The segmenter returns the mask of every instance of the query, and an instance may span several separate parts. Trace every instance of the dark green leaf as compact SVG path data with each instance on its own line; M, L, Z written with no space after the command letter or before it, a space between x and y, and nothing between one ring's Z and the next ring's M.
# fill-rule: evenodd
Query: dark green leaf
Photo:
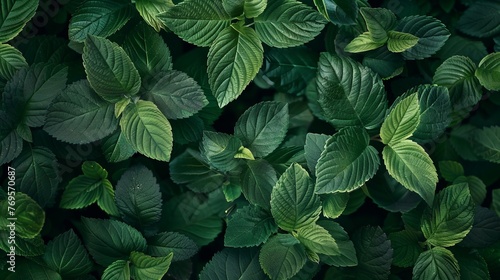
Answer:
M390 273L390 270L393 257L393 250L391 247L391 242L387 237L380 227L372 227L368 226L360 229L354 233L352 238L358 259L358 265L356 268L356 279L387 279Z
M500 219L498 215L493 211L483 207L477 206L474 213L474 221L471 230L459 244L461 246L472 248L485 248L492 245L500 240Z
M13 197L15 202L15 209L12 213L12 206L8 204L8 200L4 200L0 201L0 228L3 230L9 229L7 225L14 222L7 220L10 217L15 217L15 236L17 237L29 239L34 238L40 233L45 222L45 212L34 200L24 193L17 191Z
M338 223L328 220L322 220L317 223L327 230L335 240L338 246L340 254L338 255L328 256L322 255L321 258L322 261L329 265L340 267L349 267L358 265L358 259L357 261L356 251L353 242L349 238L347 233Z
M230 247L250 247L259 245L266 242L270 235L277 232L277 227L270 213L257 206L250 205L237 210L227 221L227 227L224 239L225 246Z
M500 83L497 78L500 73L500 53L491 53L482 59L478 67L475 72L475 76L477 77L479 81L485 88L489 90L496 91L500 90Z
M259 264L259 258L258 250L254 248L242 249L225 248L225 249L217 253L212 257L211 261L206 264L199 276L199 280L219 280L242 279L265 279L266 277Z
M458 262L450 251L444 248L440 247L435 247L431 249L422 253L417 260L415 265L413 269L413 280L454 280L460 278L460 271Z
M108 162L119 162L127 159L131 157L136 152L124 135L122 131L117 131L110 136L104 139L102 146L102 150L105 157Z
M474 151L477 155L486 160L497 163L500 163L500 127L496 126L491 127L486 127L482 129L477 129L473 135L474 139Z
M208 160L209 164L219 170L224 171L230 171L235 169L239 163L239 162L235 157L239 150L242 145L241 141L237 138L231 135L216 132L204 131L203 134L203 138L201 144L202 155Z
M497 12L500 8L500 3L497 1L476 1L473 5L462 14L457 24L457 28L461 31L468 35L481 38L492 37L500 33L500 19Z
M284 280L290 278L299 272L306 262L307 258L304 246L295 238L288 234L277 234L262 246L259 256L259 261L264 272L272 279Z
M247 161L242 176L241 189L246 199L251 203L259 206L265 209L269 209L270 205L269 202L271 198L271 192L278 179L276 172L272 166L266 160L260 159L252 161Z
M163 232L159 233L148 239L148 246L147 253L153 256L159 257L163 256L167 256L173 252L173 257L172 262L180 261L188 259L198 252L198 246L190 239L184 235L179 233L173 232Z
M0 44L0 77L6 80L10 80L16 71L24 67L28 67L28 64L20 51L13 47L7 44Z
M333 23L339 25L350 25L355 24L358 13L358 5L357 1L343 0L314 0L314 3L318 9L320 13Z
M392 248L394 249L393 264L400 267L409 267L414 266L419 256L423 252L423 248L420 246L417 233L413 231L409 230L405 230L396 232L389 234L389 238L391 241Z
M59 207L65 209L80 209L88 206L92 204L97 201L101 194L102 190L103 180L88 177L88 176L81 175L72 179L65 188L60 201Z
M388 37L387 31L391 30L395 27L396 23L396 18L395 14L391 11L387 9L381 8L376 8L362 7L360 10L361 14L365 20L366 24L369 34L373 41L379 43L383 43L387 41Z
M487 264L483 257L475 250L470 251L462 250L454 250L453 253L455 257L458 262L460 270L460 280L468 280L483 279L487 280L491 279Z
M325 145L330 136L322 134L308 133L306 136L306 141L304 146L305 156L307 163L308 168L311 173L315 174L315 169L318 161L322 153L325 148Z

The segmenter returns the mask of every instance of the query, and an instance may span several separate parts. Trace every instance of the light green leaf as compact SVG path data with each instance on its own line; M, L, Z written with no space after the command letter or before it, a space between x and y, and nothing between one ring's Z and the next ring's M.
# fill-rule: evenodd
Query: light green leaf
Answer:
M132 252L130 256L130 262L132 263L131 270L131 275L133 279L140 280L158 279L162 279L167 272L170 266L173 257L173 253L163 257L152 257L140 252Z
M352 40L344 49L345 52L356 53L364 52L376 49L384 45L383 41L379 43L373 41L371 34L368 32L364 32Z
M488 127L481 129L475 130L474 137L474 152L480 157L491 162L500 163L500 127L496 126Z
M26 24L34 16L39 4L37 0L3 0L0 5L0 43L9 41L18 35L22 30Z
M175 158L170 164L170 178L176 183L180 185L185 185L194 192L200 193L206 193L212 191L221 187L225 181L225 176L215 170L211 169L209 164L204 160L199 153L188 148L185 152Z
M172 262L186 260L190 258L198 252L198 246L191 239L184 235L176 232L162 232L148 238L148 246L147 253L153 256L159 257L166 256L173 252Z
M265 9L267 5L268 0L223 0L223 5L225 10L230 14L235 17L242 15L244 12L245 18L254 18L260 15Z
M452 246L460 242L468 234L472 227L474 215L474 204L471 198L468 186L464 183L450 186L444 189L437 195L432 207L425 210L422 218L421 229L428 243L437 246L447 247Z
M255 18L255 29L260 39L266 44L272 47L282 48L298 46L307 43L316 37L322 30L326 22L323 16L308 6L296 0L273 0L268 3L267 7L262 14Z
M16 188L17 190L25 193L35 200L42 208L53 205L60 180L60 172L55 155L47 148L40 146L38 147L26 146L22 153L12 162L12 167L16 168Z
M0 44L0 78L3 78L5 80L10 80L16 71L24 67L28 67L28 64L20 51L13 47L7 44Z
M418 194L425 200L428 205L432 205L432 203L438 178L436 170L430 157L421 146L410 140L403 140L403 141L384 147L383 152L383 159L389 174L406 188Z
M318 68L317 85L319 97L319 102L324 112L324 117L337 128L348 126L361 126L367 129L373 129L377 127L382 123L387 107L387 98L382 81L378 75L369 68L361 65L350 58L322 53L320 59Z
M358 13L358 2L349 0L314 0L314 3L320 13L333 23L337 25L350 25L355 24Z
M259 264L259 251L255 248L240 249L226 248L220 252L216 253L208 263L204 267L199 276L199 280L219 280L242 279L265 279L266 277Z
M475 72L477 67L473 61L469 57L461 56L452 56L446 60L437 68L433 78L433 83L442 86L447 87L449 91L451 101L454 107L459 110L472 106L478 103L482 96L482 91L481 86L478 80L475 76Z
M323 134L308 133L306 136L306 139L304 147L305 156L307 163L308 170L313 174L315 174L315 169L318 161L322 153L325 148L325 145L330 136Z
M380 75L383 80L388 80L401 74L404 69L405 61L401 58L400 54L393 53L389 51L386 47L382 47L371 52L365 54L362 61L362 64L370 68L378 74Z
M498 79L498 75L500 75L500 53L491 53L482 59L478 67L475 72L475 75L478 79L481 84L487 89L496 91L500 90L500 82Z
M131 104L126 108L120 121L120 126L124 135L130 143L133 149L150 158L162 161L169 161L173 145L173 140L170 123L156 106L155 104L149 101L140 100L135 104Z
M92 204L97 201L101 194L102 190L103 180L88 177L88 176L81 175L72 179L65 188L60 202L59 207L65 209L80 209L88 206Z
M344 267L350 267L358 265L358 259L357 261L356 251L353 243L350 239L346 231L337 223L330 220L320 220L317 224L326 229L329 233L335 240L338 246L339 252L341 254L328 256L322 255L321 257L321 261L331 266Z
M414 93L405 98L392 109L382 125L380 135L383 143L389 145L398 143L410 137L417 128L420 121L420 112L418 94Z
M259 206L265 209L269 209L270 207L271 192L277 181L277 175L273 166L263 159L260 159L252 161L246 161L246 165L242 174L241 189L246 199L251 203Z
M322 206L323 214L326 218L330 218L332 219L337 218L343 213L347 206L349 199L349 193L342 193L338 192L336 193L332 193L321 195Z
M159 19L173 32L182 39L192 44L203 47L210 46L223 30L231 24L231 15L226 12L220 0L186 0L169 9L164 13L158 15Z
M109 215L112 216L118 217L120 214L116 205L115 200L115 193L112 185L110 181L108 180L103 180L103 186L100 197L98 198L97 203L99 207Z
M158 15L165 12L170 8L174 6L172 0L135 0L135 6L137 10L141 16L147 24L154 28L155 31L158 32L162 29L166 30L167 28L165 24L159 19Z
M265 243L272 234L277 232L278 228L274 221L272 216L264 209L258 206L248 205L236 211L227 221L227 228L224 237L224 245L227 247L251 247L260 245L261 243Z
M453 182L458 178L461 176L464 176L464 169L462 165L458 162L454 161L440 161L439 164L439 168L441 175L445 180L449 182Z
M122 131L118 131L103 140L102 147L102 151L105 157L108 162L119 162L127 159L131 157L136 152L130 143L126 138Z
M209 164L219 170L224 172L233 170L238 167L239 161L234 158L239 151L242 146L241 141L237 138L231 135L215 132L207 131L203 131L203 138L201 143L200 148L202 154L207 160Z
M153 174L149 169L142 165L137 165L130 168L125 171L116 185L115 198L117 207L123 220L129 224L137 228L142 229L157 222L160 218L161 213L162 201L160 189Z
M367 28L371 37L374 42L379 43L385 43L388 38L387 32L395 27L396 23L396 17L394 13L390 10L383 8L377 8L361 7L360 10L361 14L365 20Z
M279 227L286 231L290 231L295 230L313 223L318 220L321 209L321 203L319 197L314 192L314 185L306 170L296 163L293 163L281 176L272 191L271 196L271 213Z
M115 131L118 126L118 122L114 116L114 106L100 98L90 86L86 80L81 80L70 85L60 94L54 99L49 108L44 128L49 134L62 141L75 144L84 144L93 142L103 138Z
M64 277L77 277L90 272L93 265L88 254L83 245L72 229L64 233L57 236L48 243L46 249L43 259L49 268L53 269Z
M325 229L319 225L315 224L312 224L302 227L297 230L295 235L298 240L307 248L312 251L318 254L323 254L329 256L338 255L340 254L340 250L335 240L329 232Z
M423 252L423 248L420 246L417 233L411 230L404 230L402 231L396 232L389 234L389 238L391 241L391 245L394 251L393 265L400 267L409 267L414 266L419 256Z
M444 248L440 247L435 247L431 249L422 253L417 260L415 265L413 269L413 280L455 280L460 278L460 270L458 262L450 251Z
M143 96L147 100L152 101L168 119L178 119L190 117L200 111L208 102L203 91L196 81L182 72L174 70L164 72L157 72L154 76L144 88L145 92Z
M393 250L391 246L391 242L387 237L380 227L365 226L354 233L352 238L358 259L358 265L356 268L355 279L373 279L378 280L387 279L390 273L391 265L393 257Z
M435 18L429 16L419 15L415 15L413 16L405 17L399 21L396 31L411 34L419 38L418 43L414 46L402 52L403 57L408 60L418 60L430 57L431 56L441 49L450 35L450 33L444 24Z
M388 31L388 40L387 42L388 50L395 53L400 53L414 46L418 43L419 39L419 38L411 34L390 30L392 31Z
M217 99L218 104L221 108L237 98L255 77L262 65L263 59L263 47L256 33L253 29L238 24L234 24L221 31L211 46L208 54L208 58L207 62L208 66L207 71L211 90L213 94Z
M82 171L86 176L97 179L106 179L108 176L108 172L98 163L94 161L85 161L82 165Z
M15 218L15 233L17 237L28 239L36 237L41 231L45 222L45 213L44 211L37 202L27 195L19 191L16 191L14 196L15 202L15 210L13 214L7 199L0 201L0 228L3 230L8 230L7 225L13 221L8 220L8 217Z
M376 149L369 145L370 137L364 128L356 127L344 127L327 141L316 166L316 180L315 193L320 194L342 192L350 192L360 187L367 181L374 176L380 164L380 160Z
M272 279L284 280L292 277L299 272L306 262L307 258L304 246L295 238L288 234L277 234L262 246L259 256L259 261L264 272Z
M83 55L83 62L88 80L91 86L102 98L111 103L115 103L126 97L130 97L137 94L141 85L141 80L138 72L131 60L121 47L107 39L100 37L92 36L88 36L86 40Z
M289 122L288 109L287 104L276 102L261 102L251 107L243 113L235 124L234 133L235 136L242 140L243 145L252 151L252 154L256 157L265 157L277 148L283 140L287 131Z
M123 44L123 48L129 56L143 79L151 77L160 72L165 71L172 70L172 60L169 48L165 43L162 37L150 27L143 23L139 23L128 33ZM140 1L135 1L137 6ZM144 2L146 0L141 0L140 2ZM149 4L152 0L148 0ZM155 2L161 0L154 0Z
M471 36L482 38L492 37L496 35L500 34L500 19L498 16L498 11L500 8L500 3L496 1L477 1L472 4L460 17L459 21L457 23L457 28L464 33Z
M128 260L130 253L134 251L144 251L146 248L146 241L139 231L132 227L122 222L114 220L106 220L82 217L83 226L80 231L87 249L95 261L99 265L107 267L117 260Z
M102 277L103 280L130 280L130 272L129 261L123 260L116 260L105 269L103 274Z
M89 35L104 37L108 37L124 26L133 15L133 7L130 2L118 0L89 0L84 3L86 4L80 6L72 16L69 25L69 40L77 42L84 42Z

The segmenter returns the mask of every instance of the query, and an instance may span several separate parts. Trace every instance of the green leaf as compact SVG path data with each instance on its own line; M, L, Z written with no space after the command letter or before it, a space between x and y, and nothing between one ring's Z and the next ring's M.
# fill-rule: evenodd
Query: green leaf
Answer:
M276 102L261 102L251 107L243 113L235 124L234 133L235 136L242 140L243 145L252 151L252 154L256 157L264 157L268 155L278 147L285 137L289 123L288 108L287 104Z
M225 10L220 0L186 0L170 8L164 13L158 15L159 19L173 32L182 39L192 44L203 47L210 46L215 40L222 30L230 25L232 17Z
M255 29L260 39L266 44L272 47L282 48L298 46L306 43L310 41L320 33L326 22L323 16L308 6L295 0L275 0L269 2L266 8L262 14L255 18Z
M454 161L440 161L439 164L439 168L441 175L445 180L449 182L453 182L458 178L461 176L464 176L464 169L462 165L458 162Z
M321 258L322 261L331 266L344 267L350 267L358 265L358 259L357 261L356 251L353 243L350 239L346 231L337 223L330 220L320 220L317 224L326 229L329 233L335 240L337 244L339 251L339 255L332 255L328 256L322 255Z
M48 267L56 271L64 277L76 277L88 273L92 270L92 262L87 252L79 239L72 229L64 233L57 236L48 243L43 258Z
M123 48L129 56L143 79L149 77L153 76L157 73L164 71L172 70L172 60L169 48L165 43L162 37L151 28L144 23L140 23L133 28L127 35L123 44ZM149 4L153 5L158 4L157 0L152 1L148 0L145 4ZM146 1L144 0L136 1L136 6Z
M221 187L225 181L225 176L217 171L210 168L209 164L204 161L199 153L188 148L186 151L174 159L170 164L170 176L173 181L178 184L187 186L191 191L197 192L206 193L217 189Z
M488 127L481 129L476 129L473 136L474 140L474 152L483 159L487 160L491 162L500 163L500 127L496 126Z
M305 156L307 163L308 170L315 175L315 169L318 161L322 153L325 148L326 143L330 136L323 134L308 133L306 136L306 139L304 147Z
M116 260L105 269L103 274L102 277L103 280L130 280L130 272L129 261L123 260Z
M482 91L481 86L478 80L475 76L475 72L477 67L473 61L469 57L461 56L452 56L445 61L437 68L433 78L433 83L448 88L450 97L453 107L459 110L472 106L478 103L482 96Z
M460 279L467 280L483 279L487 280L491 279L487 264L484 258L480 254L477 250L470 251L460 250L454 250L453 254L458 262L460 270Z
M265 9L267 5L268 0L223 0L223 5L225 10L231 15L236 17L244 14L246 18L254 18L260 15Z
M500 53L491 53L482 59L478 67L475 72L475 75L478 79L481 84L487 89L496 91L500 90L500 83L498 80L498 76L500 73Z
M254 248L241 249L225 248L220 252L216 253L208 263L204 267L199 276L199 280L219 280L242 279L265 279L266 277L259 264L259 251Z
M242 173L241 189L246 199L251 203L259 206L265 209L269 209L270 207L271 193L273 188L278 180L276 172L272 165L263 159L258 159L253 161L246 161L246 165Z
M395 14L391 11L387 9L383 8L377 8L362 7L360 10L361 14L365 20L367 28L371 37L374 42L379 43L384 43L387 41L388 37L387 31L391 30L395 27L396 23L396 18Z
M295 230L313 223L318 220L321 209L321 203L319 197L314 192L314 185L306 170L296 163L294 163L281 175L271 193L271 212L278 226L285 231L290 231Z
M131 60L121 47L107 39L100 37L92 36L88 36L86 40L83 55L83 62L88 81L97 94L110 103L115 103L126 97L130 97L137 94L141 85L141 80L138 72Z
M132 252L130 256L130 262L132 263L131 270L131 275L133 279L141 280L154 279L162 279L167 272L170 266L173 257L173 253L163 257L152 257L140 252Z
M322 206L323 214L326 218L333 218L331 219L337 218L343 213L347 206L349 199L349 193L342 193L338 192L336 193L332 193L321 195Z
M15 239L15 252L17 256L22 256L31 257L43 255L45 251L45 245L43 240L39 234L33 238L28 239L18 238ZM10 231L0 230L0 249L5 251L9 253L11 244L7 243L13 239L9 239L10 235Z
M86 80L81 80L70 85L60 94L54 99L48 110L44 130L57 139L66 142L76 144L84 144L93 142L103 138L115 131L118 126L118 122L114 116L114 106L100 98L90 86Z
M333 23L337 25L350 25L355 24L358 13L358 5L357 1L343 0L314 0L314 3L320 13Z
M500 217L493 211L489 209L477 206L474 213L474 221L471 230L459 244L461 246L471 248L484 248L492 246L500 239Z
M418 43L419 39L419 38L411 34L391 30L387 33L388 35L388 39L387 44L389 51L396 53L400 53L414 46Z
M380 135L383 143L389 145L398 143L410 137L417 128L420 121L420 112L418 94L414 93L405 98L394 107L384 121L381 128Z
M236 211L227 221L227 228L224 237L224 245L227 247L251 247L260 245L261 243L265 243L272 234L277 232L278 228L270 214L262 208L258 206L248 205Z
M34 64L27 68L23 68L16 72L12 78L5 86L4 92L2 97L6 111L15 119L31 127L38 127L43 125L46 117L47 109L55 97L65 88L67 79L68 68L62 65L57 65L45 63Z
M127 159L131 157L136 152L130 143L126 138L122 131L118 131L103 140L102 147L102 151L105 157L108 162L119 162Z
M393 257L393 250L391 247L391 242L387 237L380 227L365 226L354 233L352 238L358 259L358 265L356 268L356 279L387 279L390 273L390 270Z
M340 250L335 240L329 232L325 229L319 225L315 224L310 224L310 225L302 227L297 230L295 235L298 240L308 249L318 254L323 254L329 256L336 255L340 255Z
M238 24L234 24L224 29L223 29L214 41L209 50L207 64L208 66L207 71L209 78L209 82L212 93L217 99L218 104L221 108L237 98L255 77L262 65L263 57L263 47L256 33L253 29Z
M436 186L438 179L436 169L430 157L421 146L410 140L403 140L403 141L384 147L383 152L382 152L385 165L390 175L394 178L406 188L420 195L425 200L428 205L432 205Z
M2 165L9 162L18 157L18 155L22 152L23 148L23 140L16 131L13 131L7 135L0 143L0 164Z
M261 248L259 256L259 261L264 272L272 279L286 280L292 277L299 272L306 262L307 258L304 246L295 238L291 235L287 234L277 234L268 240Z
M168 11L168 9L174 6L172 0L135 0L135 6L137 10L146 23L153 27L156 32L160 32L161 29L167 30L166 25L159 19L158 15L164 12Z
M461 176L457 178L452 182L454 184L465 183L467 184L470 191L473 202L477 205L481 205L486 197L487 193L486 185L484 184L482 180L475 176Z
M82 165L82 171L86 176L97 179L106 179L108 176L108 172L98 163L94 161L85 161Z
M156 234L152 237L148 238L148 246L147 253L153 256L159 257L166 256L173 252L173 256L172 260L173 262L185 260L190 258L198 252L198 246L191 239L184 235L176 232L164 232Z
M492 191L492 197L491 210L495 211L495 212L499 217L500 215L500 189L495 189L493 190Z
M62 280L63 278L56 272L46 267L41 261L35 260L31 260L24 258L16 259L15 273L8 272L9 277L3 278L6 280L17 280L21 279L26 280Z
M15 204L15 210L13 214L10 206L7 200L0 201L0 227L2 230L6 230L8 224L13 223L7 218L16 218L15 223L15 230L16 238L18 237L28 239L36 237L41 231L45 221L45 212L31 197L21 192L17 191L14 196Z
M364 32L352 40L344 49L345 52L356 53L364 52L376 49L384 45L383 41L380 43L373 41L371 34L368 32Z
M435 247L431 249L422 253L417 260L415 265L413 269L413 280L454 280L460 278L460 270L458 262L450 251L444 248L440 247Z
M9 41L18 35L22 30L26 24L34 16L39 4L37 0L6 0L1 2L0 7L0 41L1 43Z
M3 78L5 80L10 80L13 76L16 71L24 67L28 67L28 64L20 51L13 47L7 44L0 44L0 78Z
M209 164L217 169L225 172L233 170L238 167L239 161L234 158L239 151L239 150L242 145L240 140L234 136L222 133L208 131L204 131L200 149L202 154L207 160Z
M379 76L370 69L356 62L350 58L321 53L318 69L317 84L319 98L319 102L324 112L324 117L337 128L348 126L361 126L367 129L373 129L377 127L382 123L387 107L387 102L386 95L382 81Z
M202 118L198 114L188 118L171 120L170 122L172 127L172 131L174 143L181 144L179 145L184 145L195 142L199 142L202 138L204 129L205 129L205 124Z
M433 17L420 15L416 15L403 18L399 22L396 31L411 34L419 38L418 43L414 46L402 52L403 57L408 60L418 60L430 57L442 48L451 33L448 31L443 23Z
M133 149L150 158L162 161L169 161L173 145L173 140L170 123L168 121L155 104L149 101L139 100L137 103L127 106L120 121L120 126L123 133L133 148Z
M456 184L448 187L444 189L437 195L432 207L425 210L422 218L421 229L428 243L437 246L447 247L452 246L460 242L468 234L472 227L474 215L474 204L471 198L469 190L466 184Z
M173 71L162 72L158 72L145 87L144 99L154 102L163 114L169 119L177 119L190 117L201 110L205 106L208 104L203 91L196 81L191 78L184 73L179 71L171 70Z
M389 234L389 239L391 240L391 244L394 251L393 265L401 267L410 267L414 266L419 256L423 252L423 248L420 246L417 233L413 231L409 230L405 230L396 232Z
M12 163L12 167L16 169L16 186L17 190L25 193L35 200L42 208L53 205L59 183L61 179L58 164L55 155L48 149L42 146L36 147L27 146L19 156Z
M369 145L370 138L365 129L358 127L345 127L335 134L327 141L316 166L316 180L315 193L320 194L342 192L350 192L360 187L367 181L374 176L380 164L380 160L376 149Z
M80 209L88 206L92 204L97 201L101 194L102 190L103 180L88 177L88 176L81 175L72 179L65 188L60 201L59 207L65 209Z
M122 218L127 223L140 229L144 228L155 223L160 219L162 203L160 188L153 174L149 169L142 165L137 165L130 168L125 171L116 185L115 197L117 207Z
M82 42L86 40L89 35L104 37L107 37L113 34L124 26L133 15L133 7L130 2L118 0L88 0L78 8L72 16L69 25L69 40L77 42Z
M500 4L496 1L476 1L461 15L457 25L458 30L468 35L481 38L493 37L494 36L500 34L500 19L498 16L498 11L500 8Z
M97 264L107 267L117 260L128 260L130 253L134 251L144 251L146 248L146 241L139 231L132 227L122 222L114 220L107 220L88 218L83 217L82 219L83 225L80 231L87 249Z
M112 185L110 181L108 180L103 180L103 186L100 197L98 198L97 203L100 208L108 214L108 215L117 217L120 215L117 207L115 201L115 193Z
M363 65L367 66L380 75L383 80L387 80L397 76L403 72L405 61L402 59L400 54L393 53L389 51L386 47L382 47L371 52L365 54L362 61Z

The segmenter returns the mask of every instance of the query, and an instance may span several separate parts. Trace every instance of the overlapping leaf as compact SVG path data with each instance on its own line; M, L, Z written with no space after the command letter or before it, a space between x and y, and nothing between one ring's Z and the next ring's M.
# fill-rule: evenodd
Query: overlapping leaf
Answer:
M13 47L7 44L0 44L0 78L8 80L13 76L16 71L24 67L28 66L28 64L20 51Z
M422 253L417 260L415 265L413 269L413 279L418 280L451 280L460 278L460 270L458 262L453 255L449 250L441 247L435 247L431 249Z
M6 42L12 39L18 35L22 30L28 21L34 16L39 4L37 0L5 0L0 3L0 42Z

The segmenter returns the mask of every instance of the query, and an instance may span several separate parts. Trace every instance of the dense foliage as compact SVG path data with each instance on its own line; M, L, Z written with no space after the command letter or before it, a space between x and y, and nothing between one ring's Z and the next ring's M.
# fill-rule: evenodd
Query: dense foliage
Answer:
M0 1L0 158L1 168L0 214L0 279L78 279L202 279L494 279L500 275L500 96L500 7L500 0L379 1L351 0L4 0Z

